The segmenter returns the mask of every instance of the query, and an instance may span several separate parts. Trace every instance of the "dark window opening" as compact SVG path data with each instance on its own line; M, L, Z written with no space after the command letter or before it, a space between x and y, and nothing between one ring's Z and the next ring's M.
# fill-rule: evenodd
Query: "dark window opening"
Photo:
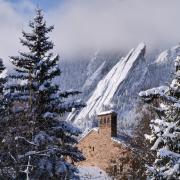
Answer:
M100 126L103 122L102 119L100 119Z

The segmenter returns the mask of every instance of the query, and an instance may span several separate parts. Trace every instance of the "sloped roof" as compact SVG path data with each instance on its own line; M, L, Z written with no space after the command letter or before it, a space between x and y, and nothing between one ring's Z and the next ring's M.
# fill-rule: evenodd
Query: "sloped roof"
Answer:
M120 136L115 137L111 137L111 140L116 143L121 145L126 148L130 147L129 146L128 141L125 137L118 135ZM79 140L78 142L80 142L84 139L90 134L94 132L98 132L99 128L100 127L95 127L91 129L85 133L83 135Z
M90 131L85 132L79 140L78 142L82 141L84 138L94 131L95 132L96 132L100 129L97 127L95 127L89 130Z
M98 114L98 116L111 114L113 113L117 113L113 110L107 110L109 111L104 111Z

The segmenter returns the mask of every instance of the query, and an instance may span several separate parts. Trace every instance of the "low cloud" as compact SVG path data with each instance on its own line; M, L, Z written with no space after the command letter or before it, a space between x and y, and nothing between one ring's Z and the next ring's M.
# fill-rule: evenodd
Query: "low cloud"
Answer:
M22 1L22 3L19 7L17 3L13 6L9 1L1 0L0 1L0 58L4 58L2 59L4 60L6 65L9 65L9 56L16 55L21 48L22 50L22 48L19 42L19 38L21 37L21 32L23 28L24 30L24 25L28 18L28 14L24 15L23 15L21 10L25 11L24 10L26 9L29 13L31 10L29 5L27 8L25 1ZM18 12L17 10L18 7Z
M73 0L67 2L65 5L58 8L49 16L51 21L55 24L55 33L56 43L64 52L82 51L86 49L128 49L136 46L139 42L144 41L150 49L161 48L176 45L180 40L180 25L179 21L180 13L179 9L180 5L180 1L178 0L128 0Z
M97 49L110 50L128 50L131 48L136 46L139 42L144 41L150 50L166 48L178 44L180 41L180 20L179 22L180 13L179 9L180 5L180 0L101 0L66 0L58 6L45 12L48 24L55 24L55 29L51 35L55 44L55 50L60 53L67 54L82 53L86 51L93 51ZM19 40L22 28L26 26L29 20L29 14L24 16L24 10L18 11L12 4L8 3L4 0L0 0L0 22L1 26L0 31L0 56L6 59L8 55L11 55L19 50L20 47ZM29 13L35 5L31 3L31 5L24 4L25 8L30 7ZM32 17L35 14L31 14Z

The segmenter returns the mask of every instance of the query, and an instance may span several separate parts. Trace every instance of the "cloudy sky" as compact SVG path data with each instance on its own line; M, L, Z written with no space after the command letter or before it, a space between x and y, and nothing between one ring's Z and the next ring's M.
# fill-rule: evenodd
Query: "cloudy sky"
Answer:
M128 50L136 46L139 42L143 41L146 43L149 50L160 49L167 48L176 45L180 42L180 0L0 0L0 55L7 63L9 55L16 55L18 51L22 49L18 39L21 37L21 30L23 29L28 30L27 25L34 15L34 10L36 6L44 9L45 16L48 24L55 24L55 29L51 35L52 38L55 43L55 51L56 51L64 55L81 53L87 51L95 51L96 49L113 50Z

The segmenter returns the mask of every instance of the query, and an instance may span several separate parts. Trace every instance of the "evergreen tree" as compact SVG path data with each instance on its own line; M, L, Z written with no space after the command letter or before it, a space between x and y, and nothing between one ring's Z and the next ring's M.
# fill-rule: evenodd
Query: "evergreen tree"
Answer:
M171 180L175 180L180 178L180 57L176 57L175 64L176 69L175 73L175 77L171 82L170 86L163 86L144 91L139 94L144 100L153 104L154 100L158 103L158 107L154 107L157 113L157 119L151 121L150 125L151 131L151 135L146 135L146 138L149 139L152 144L151 150L157 152L156 160L154 162L152 166L147 166L147 172L150 179L159 179L163 180L167 179Z
M52 50L54 45L49 39L50 38L46 35L53 30L54 26L47 27L42 14L42 11L38 9L37 14L33 21L29 25L32 31L30 33L22 32L24 37L20 40L23 46L27 47L28 52L20 52L20 55L11 57L12 64L14 65L15 73L11 74L11 82L8 88L9 92L7 96L12 111L7 124L9 130L5 133L3 141L5 151L1 159L4 163L5 167L3 170L4 177L20 179L40 179L44 180L49 179L71 179L76 177L77 168L73 164L78 161L85 160L82 154L75 145L77 143L76 136L80 135L80 130L74 127L65 121L59 120L64 113L69 112L74 108L78 108L84 105L80 102L68 101L66 100L69 96L78 94L78 91L68 91L62 92L57 84L54 83L54 79L60 75L59 62L59 55L53 56Z
M7 72L3 64L3 62L0 58L0 147L2 147L3 133L5 131L7 116L6 118L7 110L7 102L5 96L5 85L7 81L7 74L6 74ZM2 156L1 149L3 148L0 148L0 158L1 160L1 154ZM0 172L0 179L2 179L1 174L1 169ZM0 160L0 167L2 165Z
M0 117L2 118L3 117L4 109L4 90L5 84L7 80L7 77L5 68L3 64L3 62L0 58Z
M3 62L0 58L0 146L1 144L2 137L2 133L1 133L3 128L4 124L3 124L5 120L5 113L6 107L5 94L4 89L5 91L5 84L7 81L6 69L5 68L3 64Z

